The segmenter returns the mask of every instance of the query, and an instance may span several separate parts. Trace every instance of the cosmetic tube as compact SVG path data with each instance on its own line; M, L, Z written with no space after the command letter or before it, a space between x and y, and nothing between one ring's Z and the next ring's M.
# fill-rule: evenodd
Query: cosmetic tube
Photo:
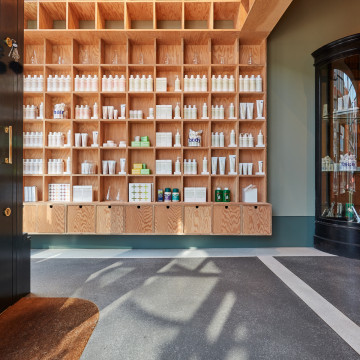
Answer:
M120 109L121 115L120 113L121 118L125 118L125 116L126 104L121 104Z
M116 174L115 173L116 161L112 160L108 161L109 174L112 175Z
M98 145L98 131L94 131L92 132L93 136L93 142L92 146L95 147L99 146Z
M247 106L247 119L253 119L253 115L254 105L253 103L248 103L246 104Z
M263 169L263 161L258 161L258 171L259 169L258 174L264 174Z
M220 175L225 175L225 165L226 157L219 157L219 165Z
M212 174L215 175L217 174L217 165L218 157L213 157L211 158L212 162Z
M102 107L103 111L103 119L108 119L108 108L107 106L104 106Z
M244 120L245 118L246 120L246 115L247 103L240 103L240 119Z
M253 163L247 163L247 175L252 175Z
M108 106L108 118L110 119L114 119L114 106Z
M239 175L242 175L242 170L243 166L242 168L242 163L239 163Z
M80 147L81 145L81 134L79 133L75 133L75 147Z
M118 119L118 110L116 109L114 109L114 118L115 120Z
M263 119L264 117L263 118L263 113L264 101L262 100L256 100L257 110L257 119Z
M104 160L102 160L102 172L104 175L108 174L108 161Z
M126 160L125 158L120 158L120 170L119 174L126 174L125 170Z
M248 175L248 163L242 163L243 176L244 175Z
M81 139L82 147L87 147L88 138L88 134L86 133L81 133Z
M230 170L228 174L231 175L232 175L236 174L235 169L235 167L236 155L229 155L229 160Z

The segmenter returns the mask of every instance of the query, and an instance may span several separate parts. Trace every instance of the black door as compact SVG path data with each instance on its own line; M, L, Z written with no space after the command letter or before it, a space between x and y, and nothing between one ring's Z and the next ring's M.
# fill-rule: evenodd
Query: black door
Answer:
M4 39L8 37L17 41L19 45L19 52L21 56L19 64L23 63L22 53L23 33L23 2L15 0L0 0L0 135L0 312L18 299L20 294L28 293L29 285L29 273L28 268L29 258L28 245L22 234L22 99L22 75L21 70L9 55L10 48L5 44ZM25 279L26 284L25 288L22 279Z

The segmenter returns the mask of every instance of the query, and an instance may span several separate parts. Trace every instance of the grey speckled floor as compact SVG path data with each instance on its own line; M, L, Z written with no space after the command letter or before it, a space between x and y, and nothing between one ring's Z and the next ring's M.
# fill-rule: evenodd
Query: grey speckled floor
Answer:
M100 320L83 354L82 359L131 360L256 360L260 359L313 360L319 359L344 360L360 359L357 353L349 346L268 269L257 257L247 258L116 259L32 259L32 293L41 296L72 296L88 299L96 303L100 310Z
M351 259L340 257L277 257L276 259L291 271L342 312L360 327L360 260Z

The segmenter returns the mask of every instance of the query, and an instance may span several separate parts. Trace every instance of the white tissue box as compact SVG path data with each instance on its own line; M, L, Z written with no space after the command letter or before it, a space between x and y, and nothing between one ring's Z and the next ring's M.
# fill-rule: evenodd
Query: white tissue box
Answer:
M242 189L242 202L250 203L254 203L258 202L257 197L257 190L256 186L252 185L250 185L247 187Z
M73 202L93 202L93 190L91 185L89 186L73 186Z

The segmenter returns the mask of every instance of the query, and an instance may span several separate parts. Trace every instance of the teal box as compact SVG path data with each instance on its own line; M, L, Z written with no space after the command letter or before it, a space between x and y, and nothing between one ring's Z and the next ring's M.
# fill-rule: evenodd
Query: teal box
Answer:
M142 136L140 139L141 142L148 142L149 141L149 137L147 136Z

